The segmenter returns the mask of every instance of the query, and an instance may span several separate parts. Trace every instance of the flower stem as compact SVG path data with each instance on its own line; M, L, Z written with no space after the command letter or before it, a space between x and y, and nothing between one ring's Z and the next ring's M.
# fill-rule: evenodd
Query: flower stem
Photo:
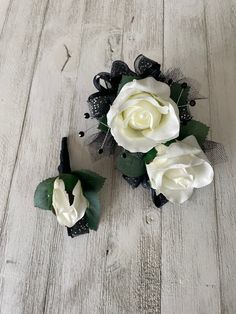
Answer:
M70 163L68 148L67 141L67 137L63 137L61 143L60 161L60 165L58 166L58 170L60 174L65 173L69 173L71 172Z

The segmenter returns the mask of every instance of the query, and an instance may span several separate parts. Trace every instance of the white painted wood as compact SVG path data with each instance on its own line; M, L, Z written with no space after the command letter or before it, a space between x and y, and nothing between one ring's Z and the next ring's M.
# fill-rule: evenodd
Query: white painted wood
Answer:
M125 182L118 171L114 171L113 178L111 220L111 236L108 240L108 244L111 249L107 259L106 274L104 285L106 305L106 309L105 313L160 313L160 267L161 245L160 212L153 206L149 193L140 187L134 190ZM158 60L162 63L162 1L126 1L124 24L124 29L123 48L122 55L124 60L133 68L133 63L136 57L141 53ZM149 26L151 21L152 27Z
M236 77L236 2L233 0L225 2L214 0L211 4L207 3L205 8L206 12L207 38L210 97L211 123L212 129L212 138L224 144L226 152L228 158L228 162L219 164L215 166L215 179L217 220L218 230L220 271L221 285L221 301L222 313L227 314L236 313L236 307L235 293L236 281L236 215L235 211L236 195L236 166L235 168L236 160L236 126L235 122L236 118L236 109L235 105L236 95L235 85Z
M18 1L13 2L1 1L1 7L0 16L2 19L0 23L4 20L4 24L0 24L0 31L2 26L2 31L0 37L0 126L0 184L1 188L0 203L0 231L4 223L4 215L13 171L20 139L22 127L33 75L38 51L38 44L40 40L41 32L44 22L45 13L47 8L47 0L34 1L30 0L24 0L20 6Z
M205 188L195 191L191 199L181 205L167 205L162 208L162 282L161 287L162 313L166 314L173 313L180 314L215 313L221 313L220 302L219 268L217 256L217 231L215 211L215 201L214 184ZM201 83L200 93L208 98L209 92L207 74L207 58L203 1L181 1L181 2L171 1L165 1L164 34L164 63L166 70L170 67L180 67L183 73ZM208 100L198 102L194 111L195 117L209 124L210 118Z
M4 26L5 25L7 24L7 19L8 21L9 14L11 10L11 6L12 2L11 0L3 0L1 1L0 10L0 37L2 32L3 32Z

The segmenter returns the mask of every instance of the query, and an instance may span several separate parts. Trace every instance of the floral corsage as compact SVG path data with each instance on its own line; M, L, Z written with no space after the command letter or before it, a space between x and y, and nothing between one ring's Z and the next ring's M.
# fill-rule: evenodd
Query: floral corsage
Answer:
M136 58L134 65L135 71L130 70L126 63L119 61L113 62L110 73L103 72L96 75L93 82L98 91L88 97L89 113L85 113L85 118L96 118L98 122L98 132L89 144L97 156L116 152L116 166L126 180L134 189L141 184L145 188L150 189L155 206L160 207L168 201L175 203L182 203L191 197L194 189L204 187L212 182L214 174L213 169L204 153L209 127L202 123L193 119L189 109L191 105L195 106L198 99L196 92L185 80L176 77L175 71L161 72L160 64L141 55ZM82 138L86 133L80 130L79 134Z
M67 142L67 138L63 138L60 159L60 164L58 168L59 176L53 177L43 181L37 186L34 197L34 205L39 208L52 211L55 215L59 224L67 227L68 235L74 237L89 232L89 229L97 230L101 212L98 194L104 183L105 179L92 171L86 170L71 171Z

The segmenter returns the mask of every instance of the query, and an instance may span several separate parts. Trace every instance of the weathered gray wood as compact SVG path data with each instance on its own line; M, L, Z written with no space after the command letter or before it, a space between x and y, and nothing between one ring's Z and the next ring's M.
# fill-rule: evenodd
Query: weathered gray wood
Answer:
M1 6L0 17L2 18L0 26L0 88L1 92L0 111L0 145L1 149L0 154L0 184L1 188L0 205L0 231L4 222L4 211L8 197L9 189L14 168L19 144L25 111L27 107L28 97L31 88L31 84L38 52L38 44L40 40L42 27L43 27L45 15L47 8L47 0L34 1L30 0L25 0L19 6L19 2L5 1L1 2Z
M134 190L125 182L118 171L115 171L113 175L111 219L111 236L108 240L108 244L110 249L107 259L106 274L104 285L106 305L106 309L105 313L160 313L160 268L161 246L160 213L152 204L149 193L140 187ZM132 67L135 58L141 53L158 60L162 63L162 27L163 23L162 14L162 1L126 1L124 24L123 53L123 59Z
M56 174L60 145L60 137L68 133L69 127L71 102L73 95L79 54L77 48L80 44L82 21L84 6L84 1L51 1L46 17L46 7L39 2L25 1L23 6L16 5L16 10L22 17L14 16L23 21L22 15L31 15L24 23L22 29L17 31L18 37L13 37L8 48L6 37L4 53L10 58L4 66L5 73L1 72L1 84L11 73L9 69L13 44L17 46L14 63L19 65L23 75L25 70L28 76L35 74L30 90L29 101L23 94L29 94L26 83L11 91L11 86L22 80L21 74L16 81L10 81L4 92L12 97L5 100L7 105L13 106L13 115L15 110L20 116L19 100L26 101L24 105L28 104L28 108L25 116L20 147L14 173L2 231L1 238L1 309L2 313L43 313L47 308L47 299L54 293L58 292L55 296L56 300L64 300L66 295L60 294L58 290L63 279L71 270L62 272L64 261L66 267L72 256L66 256L64 237L70 246L76 244L68 241L65 228L60 228L52 214L38 210L33 207L33 193L38 182L47 177ZM27 63L27 53L33 51L34 46L30 47L30 36L24 37L24 45L19 43L21 33L25 36L30 29L32 23L33 31L36 32L35 17L44 7L45 27L41 37L36 33L32 40L41 39L39 51L35 57L35 66ZM73 52L73 58L62 74L61 69L66 57L64 44L68 45ZM8 136L16 137L17 132L22 133L17 119L13 128L13 121L5 130ZM81 240L81 252L85 252L86 241ZM51 285L57 278L57 285L50 289ZM20 56L25 49L24 58L20 61ZM15 94L21 96L22 98L16 99ZM75 285L75 281L67 284ZM11 33L9 29L8 42ZM10 24L14 24L14 18ZM12 129L12 135L10 131L10 125Z
M236 168L235 166L236 162L236 126L235 122L236 118L236 108L235 104L236 94L235 86L236 78L236 2L233 0L225 2L214 0L211 5L206 2L205 8L207 32L206 36L208 53L208 72L210 91L210 104L211 116L212 138L224 144L228 160L226 163L220 163L215 166L215 178L216 198L217 220L219 243L220 276L221 280L221 301L222 313L227 314L236 313L236 307L235 291L236 283L236 214L235 210L236 196L235 182Z
M220 290L217 253L217 230L215 212L215 201L214 184L205 188L195 191L191 199L179 206L170 204L163 207L162 212L162 291L161 295L162 305L162 313L187 313L220 313ZM200 93L207 97L209 93L207 75L207 56L204 17L204 7L202 1L186 1L181 2L171 1L165 1L164 34L164 63L166 70L170 67L180 67L183 73L201 83ZM196 117L209 124L209 103L207 99L198 102L193 112Z
M29 1L1 0L0 11L0 131L0 228L1 232L0 255L0 313L110 313L163 313L167 314L222 313L236 313L234 293L236 283L235 264L236 217L234 213L235 193L235 112L236 49L235 42L235 0L224 2L213 0L210 4L194 0L181 2L156 0L145 1L137 0L122 1L90 0L51 0ZM215 184L195 192L191 200L180 206L168 204L158 211L153 205L148 192L140 188L133 191L115 169L113 158L106 158L96 163L91 160L85 142L78 137L77 132L88 128L97 122L83 119L83 113L87 111L86 97L93 91L92 77L100 71L109 70L114 59L124 59L132 68L134 59L140 52L164 64L165 69L178 65L186 75L202 83L200 92L209 99L200 101L193 111L196 117L209 124L212 130L210 135L214 140L224 143L229 161L215 166ZM101 194L101 199L104 209L99 230L72 240L66 235L66 229L58 225L53 214L33 208L33 193L38 181L56 174L59 154L61 137L69 134L72 168L91 168L107 177L107 182ZM71 57L66 64L66 50L64 44L69 49Z

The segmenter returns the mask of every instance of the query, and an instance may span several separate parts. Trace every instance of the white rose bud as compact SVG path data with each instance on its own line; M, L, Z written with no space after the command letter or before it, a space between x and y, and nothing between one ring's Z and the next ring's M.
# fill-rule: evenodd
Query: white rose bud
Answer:
M86 210L89 204L87 200L83 194L81 183L79 179L72 192L74 198L72 206L69 201L69 196L65 189L65 185L62 179L57 178L54 182L53 196L53 200L52 204L56 214L59 224L69 227L71 227L84 216Z
M130 152L147 152L159 143L164 143L179 136L180 127L178 106L170 98L170 86L164 83L157 81L151 77L140 80L134 80L124 85L120 92L114 101L107 115L107 122L113 136L118 144Z
M194 136L190 136L179 142L173 143L168 147L164 145L160 145L156 147L157 152L157 156L150 164L146 165L147 171L150 181L151 187L157 191L157 193L161 193L170 201L174 203L182 203L188 199L189 199L193 192L194 188L201 188L211 183L213 179L214 173L212 168Z

